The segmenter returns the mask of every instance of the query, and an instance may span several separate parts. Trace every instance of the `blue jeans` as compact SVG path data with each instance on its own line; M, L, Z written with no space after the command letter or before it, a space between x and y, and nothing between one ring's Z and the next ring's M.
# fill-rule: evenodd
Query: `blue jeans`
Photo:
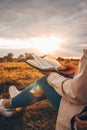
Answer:
M11 103L12 101L12 106L15 108L19 107L23 107L28 106L35 103L36 102L40 101L47 98L51 103L57 111L58 111L61 99L61 96L53 89L54 88L50 86L47 82L47 77L45 76L38 80L34 83L28 87L23 90L23 91L13 98L12 97ZM40 92L43 92L43 94L38 96L38 89L42 91ZM35 89L36 94L35 96L34 91Z

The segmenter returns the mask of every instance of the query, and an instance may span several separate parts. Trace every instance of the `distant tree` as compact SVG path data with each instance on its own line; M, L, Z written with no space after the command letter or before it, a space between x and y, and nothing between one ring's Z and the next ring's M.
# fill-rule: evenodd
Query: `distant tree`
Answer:
M13 53L8 53L8 55L6 57L7 61L12 62L13 60L13 55L14 57Z
M25 58L24 55L22 55L22 54L18 56L17 61L24 61Z
M62 61L65 59L61 57L58 57L57 60Z
M4 56L2 60L2 62L7 62L7 56Z
M32 59L33 58L31 54L32 53L25 53L25 59Z
M0 62L4 61L2 60L4 59L0 57Z

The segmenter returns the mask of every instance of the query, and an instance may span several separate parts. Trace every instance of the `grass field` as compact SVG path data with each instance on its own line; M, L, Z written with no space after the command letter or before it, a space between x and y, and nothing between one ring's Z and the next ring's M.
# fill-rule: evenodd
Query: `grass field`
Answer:
M25 88L31 84L33 82L43 76L39 71L31 67L25 63L23 62L1 62L0 65L0 98L9 98L8 89L10 85L14 85L20 90L24 89ZM53 107L48 100L44 100L37 103L28 107L24 108L24 110L21 116L21 119L24 124L32 128L32 130L54 130L55 128L57 113L54 109ZM74 62L73 60L72 64L76 65L77 67L78 62ZM63 64L65 64L64 60L62 63ZM72 63L71 62L71 60L69 64L68 62L68 65ZM17 118L19 118L18 115Z

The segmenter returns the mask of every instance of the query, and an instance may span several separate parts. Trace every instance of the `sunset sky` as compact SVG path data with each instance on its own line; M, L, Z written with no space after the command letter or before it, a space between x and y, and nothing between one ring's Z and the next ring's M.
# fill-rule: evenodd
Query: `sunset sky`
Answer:
M56 56L80 56L83 48L87 48L87 0L0 0L0 56L5 54L3 53L12 51L13 52L22 53L24 48L24 52L29 51L29 49L39 54L44 54L48 53L53 55ZM17 51L14 50L19 50Z

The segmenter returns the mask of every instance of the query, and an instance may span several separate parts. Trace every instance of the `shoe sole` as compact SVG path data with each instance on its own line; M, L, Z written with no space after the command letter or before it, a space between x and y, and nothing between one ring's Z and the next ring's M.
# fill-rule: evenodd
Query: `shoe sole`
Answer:
M21 91L20 91L14 86L10 86L9 89L9 94L11 98L12 98L18 95ZM22 107L18 107L20 108L16 108L16 112L18 112L22 110Z
M15 86L10 86L9 89L9 94L11 98L12 98L19 94L21 92L19 91L18 90Z

